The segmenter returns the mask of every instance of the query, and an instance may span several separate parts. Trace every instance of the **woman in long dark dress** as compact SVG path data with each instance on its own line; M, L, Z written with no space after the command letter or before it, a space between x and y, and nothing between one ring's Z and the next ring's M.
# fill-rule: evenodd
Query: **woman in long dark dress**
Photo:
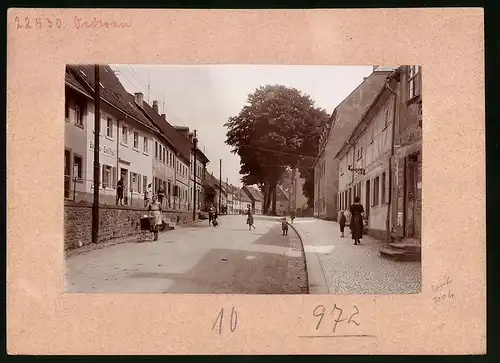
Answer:
M354 204L351 205L349 209L351 215L350 224L351 233L354 240L354 245L359 245L362 238L363 228L363 218L364 208L360 203L360 199L357 195L354 199Z

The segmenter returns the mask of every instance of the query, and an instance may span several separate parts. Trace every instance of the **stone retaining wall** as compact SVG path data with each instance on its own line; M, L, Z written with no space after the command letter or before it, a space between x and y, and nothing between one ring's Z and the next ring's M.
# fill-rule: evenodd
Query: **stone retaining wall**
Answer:
M136 235L140 230L139 221L142 216L147 213L147 209L143 208L108 206L100 206L99 215L100 219L99 238L99 243L115 239ZM65 250L77 248L90 244L92 241L92 205L87 203L68 203L65 204L65 218L64 223L65 233L64 246ZM184 211L167 210L163 212L164 216L179 225L192 222L192 212Z

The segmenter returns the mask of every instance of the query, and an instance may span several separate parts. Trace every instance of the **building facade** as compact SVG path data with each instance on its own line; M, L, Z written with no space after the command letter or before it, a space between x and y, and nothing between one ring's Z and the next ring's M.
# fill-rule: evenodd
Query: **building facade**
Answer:
M101 66L99 87L101 87L99 144L100 154L100 182L98 186L101 204L116 204L116 185L119 179L123 177L124 187L124 204L131 206L143 206L143 197L144 185L152 180L152 155L149 151L150 144L158 130L140 111L130 100L130 96L119 82L109 66ZM94 88L94 79L93 66L68 65L66 70L65 131L65 198L70 200L91 202L93 200L94 186L93 180L94 120L95 114L93 98Z
M297 216L306 216L309 209L308 205L308 201L303 192L303 187L305 179L300 177L300 173L298 169L294 168L296 169L292 169L291 191L290 198L290 208L295 211Z
M251 207L255 215L256 214L262 214L263 210L263 198L264 200L262 193L254 187L250 186L243 186L242 190L246 193L251 202Z
M314 164L314 216L318 218L333 220L337 219L338 206L337 205L337 197L339 185L338 177L339 173L339 160L334 158L343 146L344 142L349 136L355 128L361 117L383 87L387 76L391 73L391 69L381 69L375 68L373 72L348 96L335 108L330 119L325 128L320 139L318 155Z
M151 108L144 100L142 93L129 94L120 82L110 66L100 66L99 78L100 94L100 133L99 137L100 161L100 181L98 186L101 204L117 204L117 182L122 176L124 185L124 204L133 207L144 207L144 192L151 183L154 195L162 185L166 196L163 207L182 211L192 210L193 206L194 181L193 168L194 146L193 141L179 132L167 122L165 114L158 114L158 104L155 100ZM94 65L67 65L65 77L65 135L64 182L64 200L79 202L92 202L94 189L93 165L94 155ZM197 204L201 206L204 202L203 182L208 159L200 150L196 153L198 190Z
M379 93L344 144L340 152L336 155L339 165L339 188L337 196L337 202L338 210L348 211L356 196L359 196L365 210L365 217L368 223L367 229L369 234L379 239L386 239L388 225L390 217L389 212L390 193L389 186L390 165L393 140L393 121L395 113L396 97L388 87L383 87ZM346 213L347 218L350 219L350 215Z
M394 77L397 81L397 86L395 90L398 96L398 100L395 121L395 131L394 154L392 161L392 193L393 197L391 201L391 237L396 240L409 240L418 244L421 244L422 220L422 175L421 171L422 159L422 99L421 95L422 85L422 72L420 66L401 66Z
M280 186L277 186L276 195L276 211L278 215L283 216L288 216L290 213L290 200L286 194Z

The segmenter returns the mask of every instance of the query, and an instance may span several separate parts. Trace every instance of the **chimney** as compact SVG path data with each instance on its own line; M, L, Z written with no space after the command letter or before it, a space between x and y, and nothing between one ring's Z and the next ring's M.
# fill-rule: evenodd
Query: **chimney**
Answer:
M166 114L161 114L161 116L165 121L166 119Z
M158 102L159 101L155 100L154 99L153 104L152 106L155 112L158 113Z
M135 103L142 107L143 105L143 93L139 93L141 92L137 93L134 93L134 97Z

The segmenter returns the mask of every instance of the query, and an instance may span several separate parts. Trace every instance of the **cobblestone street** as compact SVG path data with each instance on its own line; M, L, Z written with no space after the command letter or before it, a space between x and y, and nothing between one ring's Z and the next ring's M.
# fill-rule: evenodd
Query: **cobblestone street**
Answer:
M281 236L281 227L276 219L256 219L256 230L248 231L244 216L221 216L219 228L208 227L208 221L202 221L190 227L181 227L175 230L160 234L159 241L140 243L133 242L123 243L73 256L67 258L66 282L68 291L74 292L125 293L207 293L280 294L308 294L307 279L301 244L297 235L291 230L288 236Z
M307 253L316 255L319 260L318 268L324 276L329 293L336 294L406 294L419 293L421 289L421 262L402 262L389 260L379 255L380 242L369 236L363 236L362 244L358 246L354 245L349 233L350 228L346 227L344 239L340 237L339 223L309 218L295 220L294 226L301 235ZM307 265L309 274L315 273Z

